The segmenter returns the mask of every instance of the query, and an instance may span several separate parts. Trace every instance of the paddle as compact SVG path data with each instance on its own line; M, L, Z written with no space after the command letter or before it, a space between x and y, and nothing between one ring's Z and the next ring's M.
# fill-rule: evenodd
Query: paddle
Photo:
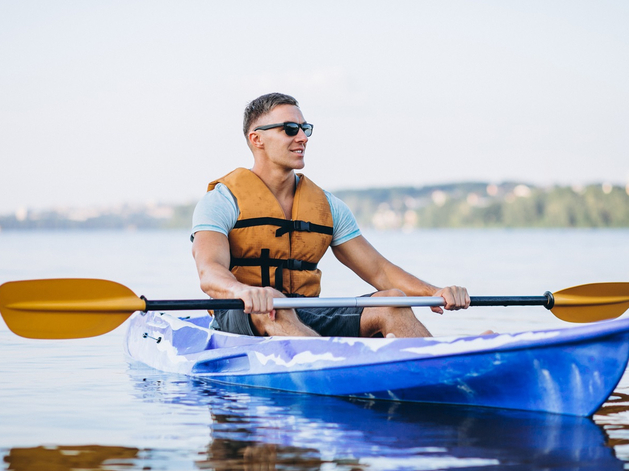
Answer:
M10 282L0 285L0 312L10 330L23 337L38 339L62 339L92 337L107 333L119 326L135 311L202 310L243 308L243 302L238 299L166 300L149 300L137 296L128 288L116 282L96 279L45 279ZM577 286L541 296L497 297L471 297L471 306L543 306L551 310L557 318L570 322L591 322L619 317L629 306L629 283L597 283ZM440 297L357 297L353 298L278 298L274 300L274 308L329 307L355 306L364 307L387 306L403 307L408 306L443 306L444 300Z

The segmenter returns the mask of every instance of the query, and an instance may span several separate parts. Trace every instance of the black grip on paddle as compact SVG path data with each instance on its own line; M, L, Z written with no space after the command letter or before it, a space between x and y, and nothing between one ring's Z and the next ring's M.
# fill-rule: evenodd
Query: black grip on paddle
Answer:
M545 295L543 296L472 296L471 299L470 306L544 306L550 309L549 305L550 301L548 297Z
M146 298L142 297L146 303L146 307L144 312L151 311L165 311L188 310L204 310L227 309L244 309L244 302L239 299L214 299L192 300L146 300Z

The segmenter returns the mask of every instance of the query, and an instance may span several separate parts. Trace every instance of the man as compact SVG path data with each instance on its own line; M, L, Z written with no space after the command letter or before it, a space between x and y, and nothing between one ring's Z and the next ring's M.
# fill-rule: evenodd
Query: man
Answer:
M210 184L208 192L195 209L193 220L193 254L198 270L202 290L212 298L238 298L244 301L244 310L215 311L213 326L221 330L249 335L426 337L431 335L415 316L411 308L374 307L368 308L345 308L273 309L273 298L295 295L315 296L319 294L321 274L316 264L330 245L336 258L377 290L372 296L439 296L444 298L447 311L468 308L470 300L465 288L455 286L438 288L415 277L393 264L376 251L361 234L353 216L345 204L295 171L304 168L305 151L314 126L307 123L295 98L274 92L253 100L245 110L243 130L254 159L252 170L239 169ZM443 313L441 307L431 307L434 312Z

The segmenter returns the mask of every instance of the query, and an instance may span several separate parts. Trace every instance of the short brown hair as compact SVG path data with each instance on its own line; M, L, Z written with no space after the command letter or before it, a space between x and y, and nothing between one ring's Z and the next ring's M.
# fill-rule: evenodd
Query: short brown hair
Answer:
M291 96L279 93L270 93L261 96L251 101L244 110L243 131L246 138L252 123L262 116L272 111L273 108L280 105L291 105L299 107L297 100Z

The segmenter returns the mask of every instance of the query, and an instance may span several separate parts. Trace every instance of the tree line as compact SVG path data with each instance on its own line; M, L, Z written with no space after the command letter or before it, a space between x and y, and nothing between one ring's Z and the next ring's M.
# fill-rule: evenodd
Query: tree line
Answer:
M511 182L498 184L469 182L417 187L399 187L346 190L334 192L353 211L361 227L381 229L448 228L612 228L629 227L629 185L625 187L608 184L595 184L584 186L559 186L543 187ZM179 228L190 229L195 203L180 205L140 206L90 210L83 208L73 210L21 211L7 215L0 215L0 230L75 229L164 229Z
M629 187L614 186L609 184L594 184L586 186L563 186L541 187L519 183L488 184L484 183L461 183L417 188L408 187L341 191L336 193L353 211L362 226L382 229L403 228L513 228L531 227L536 228L608 228L629 227Z

